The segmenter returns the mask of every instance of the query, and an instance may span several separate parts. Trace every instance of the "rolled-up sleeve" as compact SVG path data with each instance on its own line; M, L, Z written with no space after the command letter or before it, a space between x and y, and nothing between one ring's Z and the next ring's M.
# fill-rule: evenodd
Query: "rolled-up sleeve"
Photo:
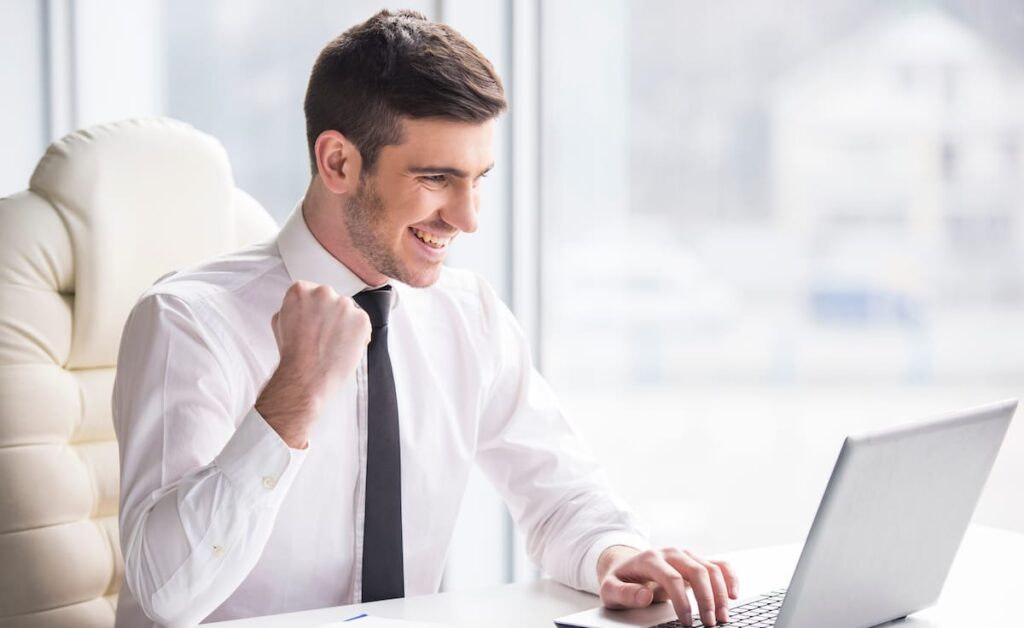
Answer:
M524 532L530 558L556 580L577 589L597 593L597 562L602 551L616 544L645 549L650 545L634 514L613 494L591 451L581 441L546 381L533 366L528 343L513 315L482 281L481 296L486 321L485 342L494 358L492 385L485 393L476 460L504 498L519 528Z
M198 624L232 594L256 564L272 529L279 508L306 454L290 448L251 406L245 407L232 384L229 359L186 303L168 294L149 294L132 311L123 333L114 390L113 411L121 458L120 533L128 588L144 612L156 622L170 627Z

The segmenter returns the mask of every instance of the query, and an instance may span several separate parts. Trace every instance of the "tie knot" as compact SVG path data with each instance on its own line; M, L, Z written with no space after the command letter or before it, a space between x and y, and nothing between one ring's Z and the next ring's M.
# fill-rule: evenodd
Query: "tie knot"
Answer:
M365 290L356 294L353 298L358 305L366 312L370 319L373 328L381 328L387 325L391 308L392 290L391 285L385 285L380 288L371 290Z

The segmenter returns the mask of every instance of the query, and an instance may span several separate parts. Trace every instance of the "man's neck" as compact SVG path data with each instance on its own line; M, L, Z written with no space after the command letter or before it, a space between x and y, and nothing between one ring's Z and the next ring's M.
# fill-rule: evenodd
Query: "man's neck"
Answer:
M343 200L323 189L314 177L302 201L301 208L303 218L310 232L320 245L337 260L345 266L368 286L378 286L387 282L388 278L377 271L369 262L352 244L343 219Z

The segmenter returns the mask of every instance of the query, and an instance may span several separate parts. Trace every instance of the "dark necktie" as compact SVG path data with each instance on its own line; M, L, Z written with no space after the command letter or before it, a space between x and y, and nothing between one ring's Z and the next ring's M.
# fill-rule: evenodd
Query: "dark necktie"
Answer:
M369 316L372 327L372 337L367 349L368 398L367 421L368 425L364 533L362 564L362 602L404 597L404 581L401 488L401 467L398 410L394 379L387 343L388 319L391 307L391 286L360 292L353 299Z

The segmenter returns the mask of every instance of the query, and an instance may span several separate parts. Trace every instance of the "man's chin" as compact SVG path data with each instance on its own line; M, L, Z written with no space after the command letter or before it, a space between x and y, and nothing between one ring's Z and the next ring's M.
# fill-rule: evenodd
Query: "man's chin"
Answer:
M432 286L439 280L442 267L442 264L439 263L429 268L413 270L406 269L402 274L404 276L394 277L399 281L414 288L426 288Z

